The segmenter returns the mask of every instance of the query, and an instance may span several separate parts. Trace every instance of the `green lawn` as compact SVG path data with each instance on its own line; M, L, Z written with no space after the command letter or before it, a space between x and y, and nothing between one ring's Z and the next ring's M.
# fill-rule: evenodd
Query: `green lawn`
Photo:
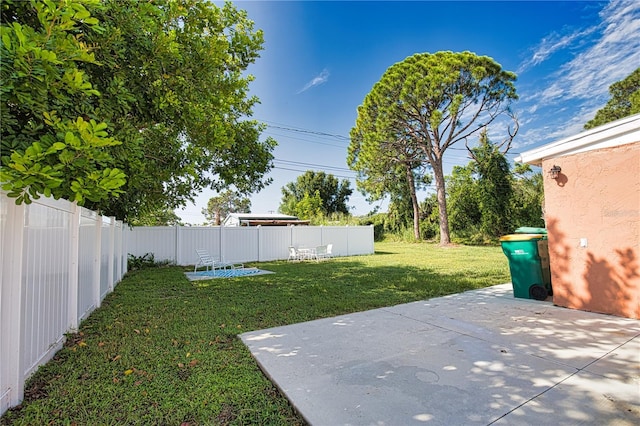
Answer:
M80 332L69 336L66 346L28 382L24 405L9 412L0 420L0 424L164 424L168 425L235 424L303 424L301 420L261 371L237 335L244 332L429 298L502 283L510 281L507 260L499 247L460 247L442 248L429 244L375 243L376 255L339 258L319 263L268 262L252 265L275 272L269 275L190 282L184 277L183 268L173 267L150 269L129 273L97 310L81 326Z

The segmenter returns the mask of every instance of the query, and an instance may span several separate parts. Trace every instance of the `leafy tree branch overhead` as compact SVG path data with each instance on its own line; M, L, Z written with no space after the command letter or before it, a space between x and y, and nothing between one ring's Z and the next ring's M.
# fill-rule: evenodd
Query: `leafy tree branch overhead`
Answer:
M94 54L83 40L82 34L97 33L104 30L86 8L98 4L97 0L78 2L28 2L7 0L2 3L0 58L1 105L0 114L2 128L0 181L4 190L19 203L28 203L41 195L66 198L82 204L99 203L122 192L125 177L113 158L114 148L122 143L109 135L108 126L96 115L85 113L91 109L91 101L101 95L91 83L88 74L80 69L82 64L97 63Z
M120 181L119 196L113 191L84 200L87 206L121 218L133 218L147 211L170 209L184 205L205 187L221 190L231 187L244 194L259 190L271 181L263 177L272 167L272 151L276 144L273 139L259 140L263 127L249 118L257 99L248 95L248 87L253 77L244 73L247 67L258 58L263 42L262 32L254 29L246 14L228 3L221 7L205 2L190 0L139 2L73 0L64 4L85 10L74 27L60 36L63 41L69 37L78 42L77 50L85 49L83 61L71 61L80 77L81 97L59 89L60 85L45 81L30 106L30 115L24 114L19 97L33 98L27 90L17 93L15 81L21 76L5 73L5 63L13 59L3 55L3 123L6 111L17 124L10 129L15 136L10 146L5 144L5 134L11 135L3 124L3 149L23 155L27 145L40 138L45 128L36 121L46 111L55 110L61 120L80 118L106 124L108 134L115 143L107 150L111 157L99 163L102 168L114 168L126 174L127 180ZM30 3L3 1L3 36L11 24L23 22L40 25L41 31L60 21L41 24L35 17L35 10L46 6L35 0ZM60 43L53 51L59 57L68 44ZM58 78L63 81L69 77L63 72ZM28 129L31 133L20 132L21 128Z

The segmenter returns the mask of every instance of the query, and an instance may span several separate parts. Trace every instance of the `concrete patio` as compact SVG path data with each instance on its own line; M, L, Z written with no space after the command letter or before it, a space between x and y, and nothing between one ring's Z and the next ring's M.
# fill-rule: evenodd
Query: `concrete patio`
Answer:
M310 425L465 425L469 424L530 425L554 424L640 425L640 321L557 307L551 303L514 298L510 283L444 297L292 325L244 333L241 337L265 373L281 390Z

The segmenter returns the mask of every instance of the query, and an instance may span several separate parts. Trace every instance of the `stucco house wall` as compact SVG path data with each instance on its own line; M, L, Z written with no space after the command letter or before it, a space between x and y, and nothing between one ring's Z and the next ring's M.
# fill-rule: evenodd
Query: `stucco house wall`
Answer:
M640 318L640 115L628 118L522 154L519 160L542 167L545 201L545 220L548 231L548 241L554 304L570 308L610 314L631 318ZM560 166L561 172L554 180L549 172L553 166Z
M545 178L544 183L546 225L549 233L549 253L553 291L553 301L556 305L632 318L640 318L640 216L640 142L613 148L604 149L542 161L542 171L550 170L553 165L559 165L562 171L557 179Z

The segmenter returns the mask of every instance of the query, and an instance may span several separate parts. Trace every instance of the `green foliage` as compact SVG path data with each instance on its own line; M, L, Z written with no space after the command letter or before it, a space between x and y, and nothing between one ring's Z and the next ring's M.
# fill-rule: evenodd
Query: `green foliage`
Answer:
M103 115L114 131L114 136L124 142L117 154L129 178L123 196L95 206L118 217L137 216L138 212L183 206L205 187L220 191L234 187L237 192L247 194L260 189L271 181L263 176L270 169L275 142L271 137L261 142L260 133L264 127L253 120L248 120L257 99L248 95L249 83L254 79L245 69L258 58L263 42L263 31L255 30L245 11L237 10L230 2L221 6L197 0L163 0L147 2L108 0L94 11L106 30L100 34L91 34L88 40L96 49L95 54L100 65L88 64L85 70L103 94L92 106Z
M205 209L202 209L202 213L210 224L216 225L220 225L222 218L231 213L249 213L251 208L251 202L249 198L230 190L228 190L215 197L210 198Z
M296 203L295 210L295 216L303 220L312 219L323 215L322 204L322 199L320 198L320 194L317 189L312 197L309 193L305 193L302 199Z
M439 236L439 216L437 196L432 193L420 204L420 232L423 239L430 240L436 240Z
M257 58L263 43L262 31L254 29L246 14L228 3L221 7L197 0L121 1L114 0L24 1L2 1L2 18L0 55L3 187L20 200L27 201L45 191L84 203L88 207L122 219L137 219L150 212L168 210L183 206L205 187L221 191L232 186L239 192L246 194L262 188L271 181L263 176L271 169L274 139L259 140L263 125L249 119L257 99L248 95L249 83L254 79L245 70ZM58 143L65 143L71 152L61 152ZM26 150L35 143L39 144L27 154ZM89 130L79 128L89 122ZM63 171L58 170L58 163L64 164Z
M304 423L285 398L264 375L249 351L237 336L241 333L432 298L509 281L508 261L499 247L451 247L445 250L431 244L375 243L376 255L336 258L330 262L310 263L304 265L279 262L260 263L259 267L276 273L259 276L191 282L186 280L183 268L155 268L130 272L101 305L80 326L78 333L69 335L64 348L28 381L24 404L5 414L0 423L15 425L76 424L148 424L179 425L183 424L300 425Z
M136 256L130 253L129 253L127 257L127 263L128 271L134 271L140 269L149 268L155 266L155 258L153 253L147 253L141 256Z
M152 210L146 210L140 211L136 217L131 217L127 222L132 226L181 226L183 224L180 218L172 209L166 208L160 208Z
M490 142L485 129L480 136L479 145L471 150L474 161L473 166L477 175L478 203L481 215L480 228L483 233L492 238L496 238L509 232L510 228L511 218L509 206L512 197L511 174L509 164L504 154L499 151L498 147Z
M359 225L366 226L372 225L374 228L374 241L376 242L383 241L385 237L385 232L384 225L387 215L383 213L376 213L363 217L359 218Z
M482 215L480 210L479 193L476 180L474 176L474 171L473 162L465 166L454 166L451 175L447 177L447 183L448 203L450 222L452 231L456 234L464 233L472 228L479 228L482 219Z
M147 253L141 256L136 256L128 253L127 260L128 271L134 271L142 269L155 268L167 266L171 266L171 262L167 260L161 261L156 261L153 253Z
M348 199L353 192L347 179L340 181L332 175L324 172L315 172L310 170L299 176L295 182L290 182L282 188L283 197L279 209L280 213L298 216L298 209L307 218L314 217L308 215L323 215L327 216L336 213L349 214L347 203ZM316 210L317 204L316 196L320 198L320 206Z
M541 172L534 172L529 165L524 165L520 164L515 168L512 180L513 194L510 208L512 221L511 222L512 227L511 231L523 226L541 227L545 226L543 209L544 201L544 197L543 178Z
M442 160L444 152L452 145L467 138L490 123L501 114L509 112L508 108L511 101L517 98L514 83L516 75L503 69L491 58L470 53L437 52L416 54L391 66L374 86L358 110L356 125L351 131L351 142L348 155L349 166L358 172L359 187L377 197L382 193L389 193L387 182L398 174L397 169L399 163L412 172L419 165L430 166L433 170L438 198L440 237L441 244L447 245L450 241Z
M454 167L451 176L447 177L448 205L452 228L456 241L472 244L494 244L500 236L511 232L521 226L545 227L542 217L543 191L541 173L533 173L529 165L517 165L515 171L511 172L505 157L487 139L473 150L476 161L470 162L466 167L458 166Z
M109 135L106 123L88 118L83 112L100 93L92 85L86 73L79 68L83 63L97 63L91 50L82 40L79 32L96 33L103 31L86 7L99 4L96 0L74 0L66 2L16 2L8 0L2 3L2 14L0 54L1 103L0 116L2 123L2 165L0 172L1 187L19 203L28 203L42 195L67 198L81 205L100 201L119 195L126 181L124 173L114 165L113 148L121 143Z
M584 125L584 129L590 129L640 112L640 68L637 68L634 72L624 79L611 85L609 89L611 98L604 107L597 111L596 116Z

